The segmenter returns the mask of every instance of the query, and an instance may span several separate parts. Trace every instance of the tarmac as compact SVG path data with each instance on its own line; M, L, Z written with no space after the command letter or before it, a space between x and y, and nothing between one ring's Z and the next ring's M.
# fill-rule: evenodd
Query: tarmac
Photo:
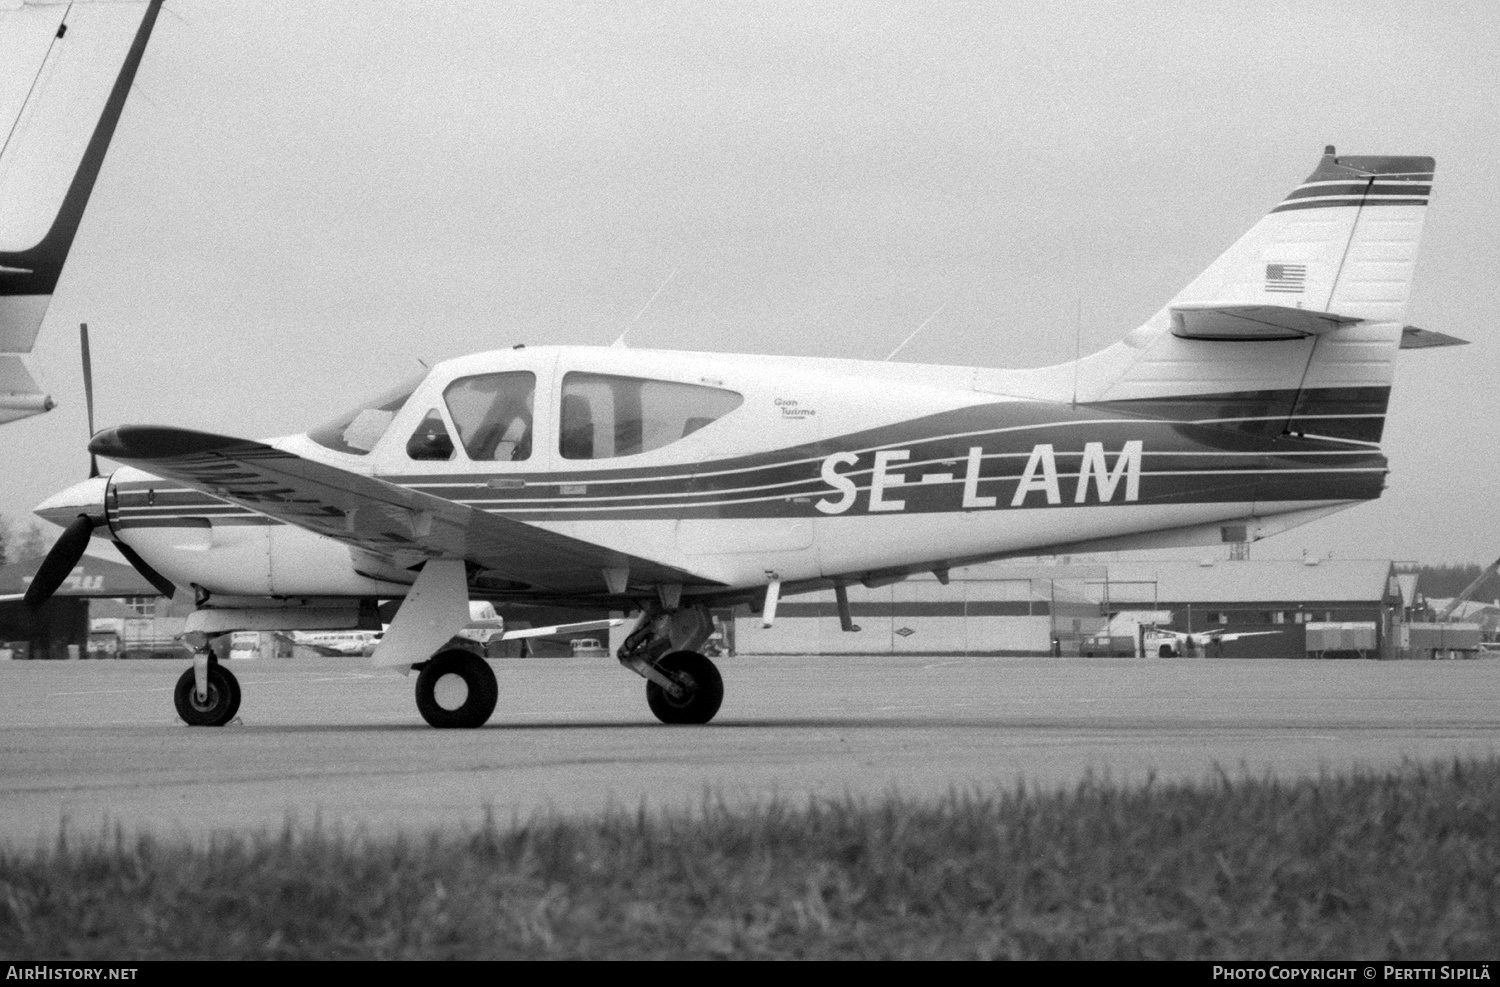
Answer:
M496 660L501 702L482 730L438 731L425 725L414 706L413 679L354 658L231 661L245 694L238 721L224 728L188 728L176 718L170 692L186 661L0 662L0 846L21 848L121 830L202 840L219 831L277 830L288 824L381 836L480 826L488 813L503 824L544 813L693 809L708 800L735 805L817 797L876 800L891 792L923 798L1017 786L1072 787L1091 775L1129 783L1272 775L1283 779L1500 753L1500 660L1404 662L1093 658L739 656L720 660L727 696L717 720L706 726L663 726L646 709L643 681L606 658Z

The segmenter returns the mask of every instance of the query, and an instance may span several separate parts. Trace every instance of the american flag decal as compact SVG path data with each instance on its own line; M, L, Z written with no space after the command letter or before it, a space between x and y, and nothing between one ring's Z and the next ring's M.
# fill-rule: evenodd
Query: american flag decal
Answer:
M1306 264L1267 264L1266 268L1265 281L1265 290L1269 292L1286 293L1303 293L1306 276Z

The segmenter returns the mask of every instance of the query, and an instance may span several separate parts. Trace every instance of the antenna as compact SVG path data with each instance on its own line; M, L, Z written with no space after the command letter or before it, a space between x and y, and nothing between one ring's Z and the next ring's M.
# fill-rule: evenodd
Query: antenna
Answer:
M886 356L882 362L888 362L908 344L913 339L946 307L946 303L943 303L930 315L894 349Z
M628 348L625 340L628 333L644 314L655 300L680 271L680 267L674 267L672 271L627 325L611 346L618 348Z
M1077 299L1075 326L1075 356L1071 407L1076 409L1077 405L1079 371L1081 359L1081 322L1082 300L1081 293Z

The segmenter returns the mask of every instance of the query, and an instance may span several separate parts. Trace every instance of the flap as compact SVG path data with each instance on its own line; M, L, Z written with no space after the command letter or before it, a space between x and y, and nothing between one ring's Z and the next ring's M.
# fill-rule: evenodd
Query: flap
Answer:
M1275 305L1211 304L1176 305L1170 309L1173 334L1182 338L1233 341L1281 340L1325 334L1362 321L1352 317Z
M629 569L631 586L673 582L699 586L720 584L645 558L630 555L375 478L297 456L263 443L168 427L124 426L99 433L89 444L92 451L335 540L406 570L430 558L459 558L515 584L518 591L552 593L570 596L602 596L607 591L602 569Z

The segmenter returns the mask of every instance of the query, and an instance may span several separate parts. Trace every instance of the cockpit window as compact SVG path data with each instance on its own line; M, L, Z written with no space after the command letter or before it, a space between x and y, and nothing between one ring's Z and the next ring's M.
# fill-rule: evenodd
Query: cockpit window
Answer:
M462 444L470 459L478 461L519 461L529 459L531 451L535 374L528 372L507 372L461 378L450 384L444 391L445 402Z
M725 389L683 383L577 372L565 374L562 388L559 451L564 459L582 460L611 458L648 452L674 443L740 407L743 396Z
M368 454L381 439L394 418L425 376L425 372L361 404L335 419L308 432L309 438L321 445L339 452L360 455Z
M452 460L454 453L454 446L439 411L435 408L430 410L408 441L406 448L408 457L415 460L434 461Z

